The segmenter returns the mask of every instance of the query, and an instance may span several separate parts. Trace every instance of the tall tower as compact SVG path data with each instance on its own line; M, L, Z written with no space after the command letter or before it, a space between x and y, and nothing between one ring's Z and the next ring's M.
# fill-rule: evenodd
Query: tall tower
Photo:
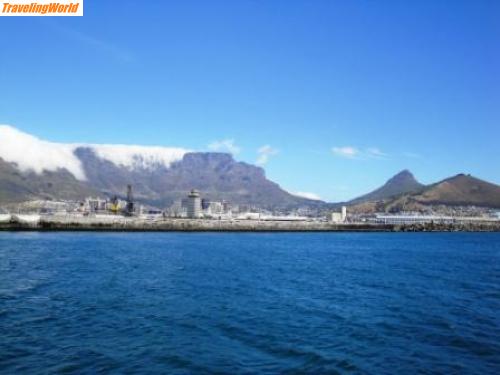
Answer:
M344 222L346 221L347 213L347 211L346 206L342 206L341 211L341 221Z
M130 185L127 185L127 197L126 210L125 210L127 215L132 215L134 211L134 202L132 189L132 185L128 184Z
M201 215L201 201L200 194L197 190L193 189L188 195L187 210L187 216L190 218L199 218Z

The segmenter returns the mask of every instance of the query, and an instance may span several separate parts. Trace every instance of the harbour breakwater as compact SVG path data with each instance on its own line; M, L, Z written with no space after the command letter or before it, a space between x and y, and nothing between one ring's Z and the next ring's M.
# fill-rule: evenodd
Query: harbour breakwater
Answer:
M450 224L433 223L417 224L386 224L364 223L337 223L322 221L237 220L219 220L168 218L156 220L148 220L131 217L112 216L96 218L92 217L75 216L71 217L65 216L40 216L34 219L28 220L26 216L19 216L13 215L11 220L0 222L0 230L7 231L175 231L198 232L376 232L457 231L500 232L500 222L489 222Z

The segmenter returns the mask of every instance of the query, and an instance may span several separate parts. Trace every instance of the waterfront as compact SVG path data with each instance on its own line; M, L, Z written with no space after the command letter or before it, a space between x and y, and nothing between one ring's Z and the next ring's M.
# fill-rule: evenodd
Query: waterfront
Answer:
M339 223L317 219L305 220L253 220L249 219L241 220L222 220L171 218L163 218L151 220L117 215L105 215L97 217L93 217L78 215L64 215L60 216L44 215L12 215L13 220L0 222L0 231L105 231L128 232L140 231L149 232L159 231L170 232L180 231L187 232L401 232L439 231L500 232L500 220L476 220L441 222L413 222L407 223L353 222Z
M209 373L343 372L368 373L415 373L419 372L492 374L500 372L500 235L495 233L128 233L0 233L0 373L104 372Z

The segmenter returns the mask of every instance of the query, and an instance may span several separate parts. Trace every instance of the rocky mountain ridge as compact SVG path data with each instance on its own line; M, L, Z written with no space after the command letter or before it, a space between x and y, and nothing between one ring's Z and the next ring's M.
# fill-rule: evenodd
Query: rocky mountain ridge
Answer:
M392 177L381 187L369 193L345 203L329 203L293 195L265 177L265 171L260 167L237 161L230 154L211 152L193 152L185 149L150 146L63 144L44 141L9 126L0 125L0 205L37 199L46 200L82 200L88 196L110 197L116 195L124 198L127 184L133 185L135 197L139 202L162 208L170 206L174 201L184 198L191 189L199 189L208 200L226 200L234 204L251 206L275 210L291 210L299 208L307 208L322 213L346 204L352 212L396 211L415 210L434 205L459 206L473 205L483 207L500 208L500 186L467 175L461 174L427 186L419 183L410 171L404 170Z
M360 213L381 212L421 211L432 206L446 206L450 207L473 206L488 208L500 208L500 186L477 178L470 175L459 174L430 185L423 185L411 179L407 173L405 180L410 183L400 185L401 192L393 194L394 178L390 180L382 187L373 192L348 202L352 211ZM406 187L410 191L403 191Z

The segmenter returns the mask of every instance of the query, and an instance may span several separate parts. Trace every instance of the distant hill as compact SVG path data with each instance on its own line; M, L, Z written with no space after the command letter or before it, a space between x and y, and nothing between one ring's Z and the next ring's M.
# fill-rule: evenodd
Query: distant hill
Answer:
M374 202L388 199L405 193L421 191L424 187L424 185L418 182L410 171L406 170L403 170L391 178L381 187L367 194L354 199L347 203L350 205L368 202Z
M391 207L404 206L409 207L421 205L472 206L476 206L496 208L500 208L500 186L492 183L487 182L469 175L460 174L428 186L420 192L412 194L407 194L400 197L389 204Z
M50 171L44 171L41 173L36 173L32 171L20 171L15 165L6 162L0 158L0 204L25 201L35 199L42 199L51 200L56 199L75 200L92 195L97 195L98 191L90 186L85 182L77 180L72 174L65 170L60 170L56 172Z
M401 173L389 180L387 184L371 193L349 202L350 211L359 213L382 212L418 211L433 206L473 206L493 208L500 208L500 186L465 174L460 174L427 186L420 184L405 170L401 179ZM396 190L405 186L409 189L414 186L413 191L405 192L395 195L391 194ZM402 184L394 183L396 179L404 182Z

